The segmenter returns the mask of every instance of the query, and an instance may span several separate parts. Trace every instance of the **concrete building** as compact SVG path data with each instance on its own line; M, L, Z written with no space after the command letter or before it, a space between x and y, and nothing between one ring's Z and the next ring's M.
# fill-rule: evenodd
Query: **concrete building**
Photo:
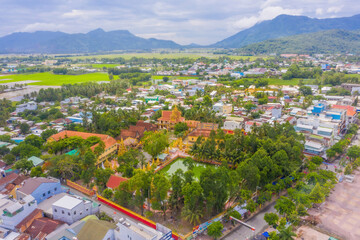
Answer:
M63 190L61 187L60 181L56 179L52 178L46 178L41 177L37 178L30 178L24 181L22 185L23 186L16 190L16 199L21 200L25 198L26 196L30 195L34 197L38 204L39 203L40 203L46 199L56 194L63 192Z
M115 240L159 240L172 239L172 234L171 230L164 227L158 227L158 223L157 225L157 229L154 229L140 223L136 223L128 219L121 218L116 226L117 226L116 230L114 232Z
M37 208L37 204L35 199L33 196L29 195L24 197L23 199L19 200L7 199L9 198L5 195L0 195L0 212L2 213L0 217L0 227L3 227L9 229L14 230L17 225Z
M62 221L68 224L72 224L77 221L89 215L96 214L99 210L99 205L92 201L81 197L73 196L66 195L57 201L52 205L53 219Z
M30 101L30 102L18 105L15 111L17 113L21 113L25 111L26 110L36 110L37 108L37 103L32 101Z

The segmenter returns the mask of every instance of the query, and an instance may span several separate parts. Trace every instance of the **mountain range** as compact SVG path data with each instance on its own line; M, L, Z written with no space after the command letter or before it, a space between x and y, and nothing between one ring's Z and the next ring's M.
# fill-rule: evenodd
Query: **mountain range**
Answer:
M223 40L208 46L201 46L194 44L186 46L179 45L173 41L152 38L148 39L138 37L126 30L119 30L106 32L100 28L87 33L70 34L61 32L39 31L31 33L21 32L11 34L0 38L0 53L4 54L9 53L85 53L108 52L118 50L147 50L159 48L181 48L200 47L223 48L240 48L239 52L256 53L289 53L296 52L311 53L319 51L319 53L332 52L336 53L349 52L360 52L359 39L359 33L353 30L360 30L360 14L350 17L321 19L311 18L304 16L299 16L281 15L271 20L261 22L253 26Z

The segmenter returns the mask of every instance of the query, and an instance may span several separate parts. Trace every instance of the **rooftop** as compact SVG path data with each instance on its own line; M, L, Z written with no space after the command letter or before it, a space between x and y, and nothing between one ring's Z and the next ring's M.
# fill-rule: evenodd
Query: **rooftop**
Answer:
M60 199L52 204L55 206L68 209L72 209L78 205L82 203L82 200L81 200L77 198L66 195L67 196L64 196Z

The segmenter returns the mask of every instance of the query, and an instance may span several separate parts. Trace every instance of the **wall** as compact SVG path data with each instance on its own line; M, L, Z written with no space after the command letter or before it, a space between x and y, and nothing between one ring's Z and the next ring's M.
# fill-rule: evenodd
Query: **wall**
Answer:
M36 200L38 204L50 197L52 196L63 192L60 182L55 182L57 183L43 183L31 194Z

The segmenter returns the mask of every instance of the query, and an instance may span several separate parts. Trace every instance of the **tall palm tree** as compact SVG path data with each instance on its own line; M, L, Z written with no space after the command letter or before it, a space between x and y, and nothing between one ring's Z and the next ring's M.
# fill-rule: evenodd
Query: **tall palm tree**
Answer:
M182 217L186 220L188 221L195 226L195 225L201 223L200 218L203 217L203 213L202 210L194 210L194 211L187 208L183 208L182 213Z
M292 230L292 226L287 227L289 228L285 228L281 229L278 235L279 236L279 240L292 240L295 238L292 238L297 236Z

